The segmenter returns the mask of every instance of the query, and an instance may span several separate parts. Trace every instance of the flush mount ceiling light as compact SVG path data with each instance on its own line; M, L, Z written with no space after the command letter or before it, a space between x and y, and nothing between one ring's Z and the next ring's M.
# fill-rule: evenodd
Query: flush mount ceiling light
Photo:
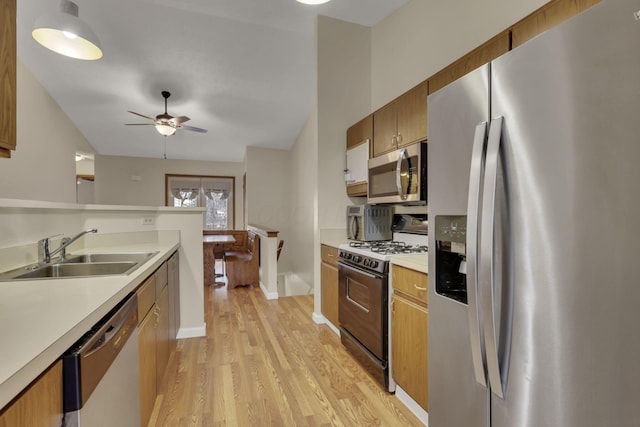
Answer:
M296 0L299 2L305 4L312 5L316 5L326 3L331 0Z
M98 38L88 25L78 17L78 6L74 3L68 0L60 0L60 12L50 13L43 15L35 21L32 33L33 38L43 46L57 53L77 59L90 60L95 60L99 59L103 56Z

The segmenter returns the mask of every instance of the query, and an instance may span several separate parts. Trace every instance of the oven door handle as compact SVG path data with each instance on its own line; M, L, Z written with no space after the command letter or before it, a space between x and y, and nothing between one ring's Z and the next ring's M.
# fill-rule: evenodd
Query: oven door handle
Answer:
M379 279L383 277L384 276L377 275L366 271L348 264L338 261L338 266L341 267L345 268L373 279Z

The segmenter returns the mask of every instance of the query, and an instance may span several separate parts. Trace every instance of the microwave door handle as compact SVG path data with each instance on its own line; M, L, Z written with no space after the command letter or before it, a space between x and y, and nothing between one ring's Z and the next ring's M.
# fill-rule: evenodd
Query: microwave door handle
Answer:
M351 236L353 240L358 240L358 224L357 217L355 216L351 216L350 219L350 228Z
M399 151L396 169L396 184L398 193L402 200L406 200L408 195L404 190L402 186L401 178L402 164L404 159L408 159L408 153L406 147Z

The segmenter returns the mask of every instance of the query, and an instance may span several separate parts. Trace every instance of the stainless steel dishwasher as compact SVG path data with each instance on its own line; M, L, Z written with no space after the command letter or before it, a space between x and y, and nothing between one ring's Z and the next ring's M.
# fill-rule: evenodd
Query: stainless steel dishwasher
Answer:
M140 420L137 327L137 299L135 294L130 294L78 341L62 356L63 364L63 390L64 416L63 427L92 427L109 426L130 427L139 426Z

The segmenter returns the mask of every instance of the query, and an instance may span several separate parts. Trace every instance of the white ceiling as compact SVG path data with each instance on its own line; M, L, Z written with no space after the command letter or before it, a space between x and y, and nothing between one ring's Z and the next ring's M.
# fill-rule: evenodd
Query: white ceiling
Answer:
M104 57L97 61L80 61L58 55L37 44L31 37L32 24L44 12L59 11L59 0L18 0L18 57L36 77L76 125L99 154L158 158L163 156L164 140L152 126L124 126L125 123L142 123L146 120L126 112L130 110L153 117L165 110L161 90L171 91L167 112L175 116L186 115L192 119L185 124L208 129L206 134L184 131L167 138L167 158L219 161L242 161L246 146L285 149L290 148L312 109L314 62L314 25L316 13L372 27L409 0L333 0L324 5L310 6L291 0L77 0L80 18L90 25L100 39Z

